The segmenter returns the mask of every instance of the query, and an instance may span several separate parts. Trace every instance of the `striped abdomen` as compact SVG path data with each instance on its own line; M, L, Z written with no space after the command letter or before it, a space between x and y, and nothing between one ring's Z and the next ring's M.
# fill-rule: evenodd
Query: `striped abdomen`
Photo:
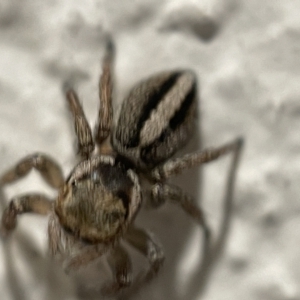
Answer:
M112 136L112 145L118 154L130 160L137 167L143 169L150 169L171 157L180 147L184 146L192 131L196 114L196 106L197 92L195 75L189 71L179 71L177 72L165 72L154 76L136 85L130 92L128 96L124 101L121 110L119 119Z

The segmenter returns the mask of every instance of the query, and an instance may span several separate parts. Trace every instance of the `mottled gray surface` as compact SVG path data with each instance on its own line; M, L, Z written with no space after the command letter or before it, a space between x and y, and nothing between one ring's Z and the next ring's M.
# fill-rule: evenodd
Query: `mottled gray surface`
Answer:
M66 81L75 85L90 121L95 124L98 102L97 84L100 72L100 60L104 52L105 33L110 32L115 40L117 50L115 70L115 100L116 108L128 90L136 81L157 71L176 68L191 68L199 77L201 101L202 146L216 146L238 135L244 135L247 143L238 177L231 229L224 253L206 284L197 275L201 236L197 227L177 208L168 206L157 212L142 213L137 222L153 231L164 246L167 258L163 272L150 286L143 288L135 299L231 299L254 300L299 299L300 265L299 261L300 227L300 86L300 1L245 0L207 1L177 0L111 1L84 0L76 2L71 0L51 1L23 0L0 0L0 169L5 170L23 156L38 150L47 153L58 159L67 175L74 162L74 137L62 91L63 85ZM47 259L46 220L40 217L24 216L20 220L18 229L8 244L0 246L0 299L10 300L25 299L79 299L75 296L78 285ZM224 159L205 167L203 177L203 206L210 224L215 230L222 215L221 204L228 165ZM55 194L33 173L29 178L4 190L7 198L26 191L37 190ZM197 190L200 174L196 171L189 171L177 181L200 201ZM105 274L90 271L84 278L93 288ZM196 134L188 150L197 149L199 142ZM143 260L136 255L138 267L143 267ZM81 299L100 299L89 295Z

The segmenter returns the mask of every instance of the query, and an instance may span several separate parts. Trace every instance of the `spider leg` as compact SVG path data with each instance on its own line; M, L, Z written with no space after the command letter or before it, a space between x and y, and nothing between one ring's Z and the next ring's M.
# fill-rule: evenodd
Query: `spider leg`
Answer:
M185 193L183 191L180 187L173 185L160 183L156 183L152 188L151 193L150 204L155 207L162 205L166 200L171 201L175 204L177 204L190 216L201 226L203 227L205 239L205 245L204 243L205 250L208 249L210 236L210 230L206 221L203 211L196 205L191 197Z
M8 207L4 211L2 216L1 225L1 234L4 236L8 235L16 226L17 222L17 216L24 213L34 213L42 215L47 215L51 210L53 202L48 198L44 195L40 194L28 194L20 196L14 197L10 202Z
M72 271L75 270L79 269L79 268L87 265L98 258L99 258L109 250L109 246L96 244L96 245L89 246L85 247L78 253L77 253L67 260L64 265L64 269L67 274Z
M122 289L129 286L131 283L131 262L128 254L126 250L120 245L116 245L111 251L108 257L108 262L113 273L115 280L114 282L106 286L102 290L103 294L107 295L111 295L116 293Z
M147 258L150 266L146 272L138 275L134 282L133 288L137 289L142 285L152 280L156 276L163 264L164 260L164 253L161 245L156 241L154 239L150 234L143 230L135 227L131 226L124 237L127 242L135 248Z
M229 152L233 152L235 158L240 155L243 143L243 141L240 137L239 139L215 149L207 150L197 153L188 154L179 159L173 159L154 169L152 173L153 179L158 181L158 183L154 184L151 191L150 206L157 207L164 203L166 200L170 200L175 203L179 204L184 211L189 215L199 224L203 227L205 237L204 250L204 255L209 248L210 230L206 222L205 217L201 209L197 207L191 197L183 192L182 189L176 186L164 183L164 180L172 176L180 173L186 169L200 164L212 161L223 155L227 154ZM235 174L237 166L234 158L233 163L231 173ZM231 193L229 197L233 197Z
M200 152L187 154L182 157L169 160L165 163L157 167L151 172L151 176L154 180L158 181L162 181L180 173L189 168L210 162L230 152L239 153L241 149L243 142L243 138L238 138L232 142L224 145L220 147L212 149L207 149Z
M60 188L64 184L64 180L62 172L60 167L54 160L47 156L43 154L39 153L34 154L30 155L21 160L13 167L7 171L1 176L0 181L3 184L9 184L14 182L26 176L32 169L36 169L41 175L46 182L52 187L56 189Z
M77 95L74 90L71 89L66 92L66 97L69 104L69 107L74 119L74 123L78 146L78 152L82 158L88 158L93 151L95 147L92 135L91 129L85 116L84 112L80 103Z
M95 129L95 140L98 145L101 145L108 136L110 132L113 115L112 100L112 68L114 52L114 46L112 40L108 39L106 50L102 63L102 73L99 84L99 94L100 104L98 117L98 121L97 125Z

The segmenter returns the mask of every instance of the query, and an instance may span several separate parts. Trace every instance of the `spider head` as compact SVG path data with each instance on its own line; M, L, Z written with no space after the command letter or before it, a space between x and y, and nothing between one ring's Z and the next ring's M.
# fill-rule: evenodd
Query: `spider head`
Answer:
M60 193L55 205L55 211L63 228L72 234L83 240L94 243L101 242L109 242L115 238L126 229L132 218L132 213L136 208L135 202L140 199L140 195L136 193L136 188L134 183L125 168L119 165L115 165L113 161L107 161L102 157L85 161L79 164L72 172Z

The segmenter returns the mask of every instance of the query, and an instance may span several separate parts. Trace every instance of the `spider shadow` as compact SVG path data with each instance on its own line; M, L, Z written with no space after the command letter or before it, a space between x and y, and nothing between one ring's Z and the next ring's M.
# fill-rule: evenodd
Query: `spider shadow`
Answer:
M195 273L187 288L188 293L185 299L194 299L201 298L205 292L214 269L224 250L227 241L232 220L233 202L234 193L236 178L236 174L238 170L238 167L242 150L233 154L227 178L225 196L221 203L223 204L222 211L223 213L221 221L219 225L218 235L215 241L210 248L208 252L205 254L203 259L200 264L199 271Z
M3 240L1 244L2 244L3 253L4 259L4 266L5 266L8 289L11 293L11 298L14 300L19 300L24 299L24 292L25 292L23 288L20 284L15 275L14 259L13 258L11 254L11 245L10 241L6 240ZM3 187L4 186L0 185L0 208L2 213L5 207L5 198L4 194Z
M220 209L222 213L217 232L213 233L211 246L208 251L201 256L198 267L195 267L196 272L190 278L185 289L185 294L179 293L178 284L179 275L178 264L173 262L179 262L184 251L186 243L192 230L194 223L188 224L185 214L180 211L168 206L164 213L160 215L147 217L147 215L143 216L143 227L152 229L160 239L166 251L166 261L163 272L162 270L163 275L159 274L157 278L147 286L143 287L143 291L137 290L133 298L138 299L142 295L144 299L171 299L180 300L184 299L193 300L203 296L209 285L209 281L226 245L227 240L231 224L234 188L235 184L235 179L241 152L233 154L231 158L230 166L227 177L225 195L222 200L222 205ZM192 195L196 191L198 195L201 195L202 183L197 186L191 184L191 182L202 182L201 180L197 181L198 178L202 179L202 173L199 169L194 171L193 176L188 176L185 182L181 181L181 186ZM132 299L132 292L118 297L118 300L125 300ZM195 149L195 143L200 142L194 140L186 152L190 152L190 148ZM161 224L164 224L163 230L159 231ZM155 226L153 226L153 218L155 218ZM188 180L190 177L194 180Z
M71 289L70 283L68 283L69 279L65 276L58 265L54 263L50 258L42 255L40 249L36 246L36 242L29 233L22 229L18 229L10 237L4 238L0 241L3 251L4 265L6 277L6 282L9 293L10 299L17 300L31 299L32 291L30 291L30 287L22 284L22 278L24 278L24 273L23 269L26 269L26 278L30 278L30 282L34 282L35 286L46 290L43 294L43 299L47 300L56 299L64 299L66 296L66 287ZM3 211L7 204L2 185L0 185L0 210ZM22 266L17 265L22 260ZM15 257L16 254L19 257Z
M119 300L138 299L142 296L145 299L172 299L176 300L189 299L193 299L185 296L180 296L178 292L177 283L180 278L180 274L178 268L178 262L182 259L182 255L186 249L186 245L190 237L190 234L196 226L194 221L179 207L167 202L163 207L153 210L141 211L137 217L136 225L154 233L162 245L165 251L165 262L163 268L151 282L120 295L116 298ZM199 197L202 193L202 172L201 167L195 167L176 178L171 182L179 186L195 200L199 207L203 208ZM198 129L186 147L175 156L179 157L187 153L192 153L201 149L201 141L200 130ZM203 244L203 239L198 242ZM144 261L144 264L148 262Z

